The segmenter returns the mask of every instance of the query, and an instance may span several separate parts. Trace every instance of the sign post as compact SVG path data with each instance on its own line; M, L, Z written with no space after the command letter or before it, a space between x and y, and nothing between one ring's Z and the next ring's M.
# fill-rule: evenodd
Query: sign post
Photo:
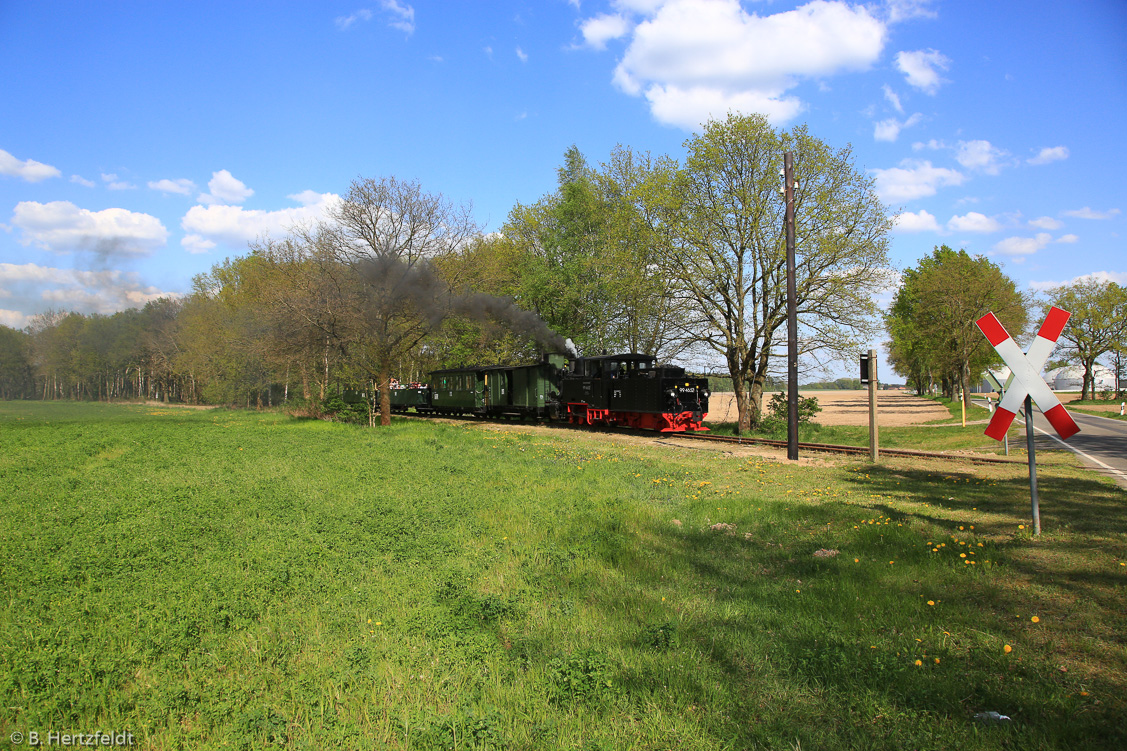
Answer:
M1032 402L1036 401L1039 408L1062 439L1066 440L1080 430L1074 420L1039 375L1070 316L1069 312L1054 306L1050 310L1028 351L1024 354L993 313L989 313L975 322L1011 370L1010 387L1004 393L984 434L996 440L1003 440L1018 410L1024 408L1026 425L1034 534L1040 534L1039 499L1037 489Z
M1005 387L1000 380L992 373L987 371L986 375L991 385L998 394L999 396L999 401L1004 395L1005 391ZM1003 439L1005 452L1005 456L1009 456L1008 430ZM994 407L991 403L991 413L993 415Z
M861 374L861 381L862 385L868 384L869 394L869 421L870 443L870 458L873 463L877 462L879 458L879 451L878 428L876 413L877 389L878 383L876 350L869 350L867 354L862 354L860 358Z

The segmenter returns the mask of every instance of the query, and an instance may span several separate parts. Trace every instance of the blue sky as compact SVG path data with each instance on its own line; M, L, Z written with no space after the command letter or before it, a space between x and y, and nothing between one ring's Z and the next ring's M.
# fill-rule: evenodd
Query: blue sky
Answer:
M708 116L723 117L729 110L765 113L777 127L808 123L813 133L834 146L852 145L858 166L871 174L891 213L902 212L892 243L893 263L904 269L941 243L991 257L1025 288L1037 289L1092 274L1127 284L1127 196L1127 4L1120 0L989 2L739 2L735 0L555 0L486 3L391 0L303 3L0 2L0 323L19 328L48 308L108 313L163 295L187 293L193 276L246 249L264 231L278 237L295 221L311 221L358 176L419 179L424 189L472 206L485 230L497 230L516 202L530 203L553 189L564 151L574 143L593 164L607 159L615 143L682 159L685 142Z

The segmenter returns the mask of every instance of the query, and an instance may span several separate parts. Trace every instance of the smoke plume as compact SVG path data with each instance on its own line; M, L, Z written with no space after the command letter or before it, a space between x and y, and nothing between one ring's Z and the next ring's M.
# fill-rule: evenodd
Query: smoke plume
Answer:
M478 292L460 293L451 290L428 263L422 262L410 266L395 258L366 259L359 267L361 275L370 287L380 303L395 306L413 305L426 318L432 327L437 326L450 315L460 315L479 321L495 320L507 326L516 333L532 338L546 351L557 354L576 355L574 345L549 327L545 321L533 312L520 308L512 298L496 296Z

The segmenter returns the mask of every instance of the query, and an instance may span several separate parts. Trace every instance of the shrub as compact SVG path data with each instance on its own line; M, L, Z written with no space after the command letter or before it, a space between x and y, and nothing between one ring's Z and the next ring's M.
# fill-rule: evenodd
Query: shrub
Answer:
M798 423L809 423L814 415L822 410L817 401L816 397L800 397L798 401ZM769 410L772 418L786 422L788 417L788 400L786 392L779 392L774 394L769 404Z

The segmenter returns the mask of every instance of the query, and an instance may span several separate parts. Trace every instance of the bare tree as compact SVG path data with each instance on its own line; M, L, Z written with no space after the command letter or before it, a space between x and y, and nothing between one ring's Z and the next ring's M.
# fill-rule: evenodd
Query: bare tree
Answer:
M389 178L355 180L341 202L331 210L329 219L317 228L316 245L332 251L341 266L362 282L362 290L346 293L352 319L350 326L356 334L351 352L376 374L380 397L380 425L390 425L390 377L396 360L406 355L444 318L447 284L431 268L432 261L465 248L482 230L472 219L470 205L455 205L438 194L425 193L417 182Z

